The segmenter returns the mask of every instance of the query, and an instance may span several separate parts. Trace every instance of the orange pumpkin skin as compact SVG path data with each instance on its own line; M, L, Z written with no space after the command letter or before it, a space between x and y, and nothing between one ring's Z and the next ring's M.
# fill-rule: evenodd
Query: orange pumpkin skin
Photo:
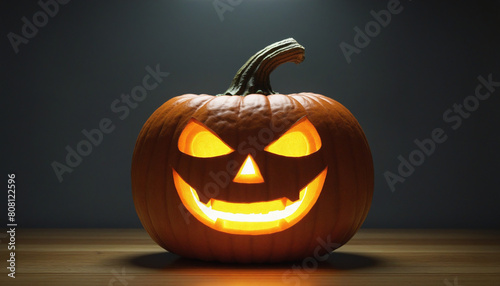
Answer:
M373 168L370 150L360 125L350 112L339 103L325 96L309 93L287 95L275 94L267 96L254 94L243 97L238 96L182 95L168 101L155 112L145 124L137 140L132 162L132 190L137 212L144 227L155 241L166 250L186 257L227 262L274 262L300 259L309 256L313 256L319 240L336 242L339 246L346 243L362 224L369 210L373 191ZM281 232L259 236L226 234L212 229L199 222L185 210L175 188L172 175L172 167L180 173L189 175L190 183L194 181L209 182L214 180L209 174L209 170L223 170L229 160L243 161L247 153L234 152L217 159L199 160L208 162L201 166L192 165L189 160L181 161L184 156L178 149L177 141L184 127L191 118L195 118L209 127L235 150L240 143L241 138L258 137L259 131L274 126L289 126L305 115L318 130L323 144L321 148L307 164L301 164L301 158L286 158L287 165L264 164L269 154L255 148L255 159L269 187L253 198L239 197L237 192L229 194L221 190L220 198L236 202L257 201L267 192L277 191L295 197L305 182L300 178L309 178L328 166L328 174L319 198L309 213L294 226Z
M155 242L167 250L182 256L210 261L250 263L291 261L321 255L346 243L361 226L368 213L373 193L373 166L371 153L363 131L354 116L341 104L325 96L312 93L284 94L249 94L245 96L219 96L186 94L171 99L165 103L147 120L138 137L133 155L131 173L133 197L137 213L144 227ZM173 171L179 173L189 184L200 188L211 182L218 183L218 192L212 192L217 199L241 203L266 201L283 195L291 199L297 198L299 190L325 168L327 173L321 193L310 211L294 225L281 231L259 235L226 233L209 227L198 220L186 210L179 196L174 182ZM266 152L264 147L287 131L293 124L305 117L314 125L321 139L321 148L312 154L302 157L286 157ZM223 141L235 151L229 154L212 158L195 158L179 152L178 139L192 117L209 128ZM250 154L254 157L265 183L250 185L237 184L231 181L245 159ZM324 242L330 242L336 245L325 250ZM232 165L227 162L238 162Z

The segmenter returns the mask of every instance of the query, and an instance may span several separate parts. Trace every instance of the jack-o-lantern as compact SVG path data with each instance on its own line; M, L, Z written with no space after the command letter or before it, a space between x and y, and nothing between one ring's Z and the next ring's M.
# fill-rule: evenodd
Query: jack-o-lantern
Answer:
M373 191L373 169L371 153L362 129L352 114L341 104L325 96L313 93L279 94L272 91L269 80L270 73L279 65L285 62L300 63L304 57L304 48L291 38L266 47L251 58L237 73L229 89L223 94L217 96L186 94L171 99L164 104L147 120L138 137L132 161L132 190L137 213L145 229L158 244L169 251L186 257L227 262L273 262L295 260L328 252L348 241L360 227L368 213ZM327 241L335 246L321 247Z

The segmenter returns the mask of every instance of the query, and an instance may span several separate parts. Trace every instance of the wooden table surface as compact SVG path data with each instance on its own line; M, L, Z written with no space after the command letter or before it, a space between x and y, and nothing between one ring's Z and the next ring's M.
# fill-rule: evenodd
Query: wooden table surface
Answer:
M0 285L96 285L123 286L146 285L236 285L240 286L251 285L385 285L430 285L455 286L500 285L500 230L403 230L361 229L351 241L330 255L329 259L316 265L312 264L302 265L302 261L282 264L242 265L211 263L185 259L169 253L156 245L143 229L18 229L16 233L16 279L7 277L6 261L8 254L5 236L1 239L1 270Z

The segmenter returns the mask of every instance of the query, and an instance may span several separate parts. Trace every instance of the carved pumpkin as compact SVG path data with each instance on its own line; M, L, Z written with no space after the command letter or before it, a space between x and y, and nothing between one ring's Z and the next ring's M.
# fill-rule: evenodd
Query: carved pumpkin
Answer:
M222 96L185 94L171 99L154 112L144 125L137 140L132 161L132 190L137 213L145 229L158 244L167 250L186 257L227 262L273 262L295 260L329 251L322 249L318 252L318 242L328 240L339 246L347 242L360 227L368 213L373 191L373 165L369 147L359 123L345 107L330 98L315 93L279 94L272 91L268 76L279 64L292 61L299 64L303 59L304 48L291 38L269 46L254 55L237 73L229 89Z

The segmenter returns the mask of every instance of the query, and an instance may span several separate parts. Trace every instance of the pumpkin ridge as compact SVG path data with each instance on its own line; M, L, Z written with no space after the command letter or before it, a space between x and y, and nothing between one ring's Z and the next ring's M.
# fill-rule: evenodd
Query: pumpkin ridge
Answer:
M155 241L158 240L159 245L166 246L164 241L160 238L158 233L152 220L152 216L150 212L150 208L146 206L145 215L145 219L147 219L148 228L146 228L148 232L153 233L151 235ZM154 113L152 118L148 120L151 126L155 126L155 123L162 120L163 118L168 116L171 113L173 113L174 109L169 109L164 113L161 111ZM149 168L151 168L151 160L154 154L150 154L149 158L147 160L147 166L146 171L144 177L144 181L146 185L148 185L149 179ZM143 195L144 199L146 205L149 205L149 200L148 195L152 195L150 191L146 191ZM146 142L149 138L155 138L151 134L152 130L150 128L144 136ZM156 134L156 139L158 136L161 132L163 127L159 129ZM175 235L176 234L172 234L172 235L176 241ZM145 142L142 143L145 144Z
M358 215L350 218L352 222L357 227L352 228L350 232L344 232L344 237L340 241L348 241L353 234L359 229L360 225L360 221L362 221L365 219L359 215L359 209L364 207L364 201L354 205L355 209L353 212ZM351 166L353 169L353 180L356 184L355 190L351 190L350 191L356 191L356 195L357 199L366 197L361 194L361 185L358 180L359 176L355 169L356 169L357 162ZM349 156L352 160L356 160L357 157L354 151L354 148L349 148ZM343 120L347 123L347 120L343 113L336 108L335 111L338 115ZM351 136L347 136L349 146L356 146L353 143L353 139ZM350 123L349 127L352 128L352 126ZM351 133L353 132L348 132Z
M180 117L184 119L187 123L198 111L206 107L209 103L215 99L215 97L208 95L198 95L198 97L206 97L206 100L198 106L193 110L191 110L189 114L184 114ZM182 131L184 127L185 123L183 121L182 127L178 126L175 130L174 136L172 136L171 141L171 146L175 146L176 149L179 136ZM187 238L189 242L188 245L192 248L198 245L196 241L192 241L192 238L198 240L199 237L195 234L193 235L191 228L186 228L188 233ZM189 167L189 171L194 167L191 163ZM190 219L195 220L194 216L190 215ZM191 175L191 170L187 173ZM189 180L191 176L188 176L187 180ZM211 250L209 249L206 251L211 252ZM178 160L182 159L178 156ZM176 195L178 194L174 194L174 196ZM178 164L178 162L175 163ZM170 221L170 215L169 218ZM179 210L174 210L177 211ZM208 248L203 248L206 249Z
M148 208L146 208L145 211L137 211L141 218L142 217L148 221L143 223L145 229L149 232L154 232L151 234L153 239L159 244L163 244L155 230L152 223ZM139 135L141 140L137 139L136 146L142 146L149 136L151 136L151 130L153 127L152 121L156 120L158 118L156 117L152 120L148 120ZM144 150L139 148L135 148L133 156L133 166L136 161L140 157L139 152L140 151L144 152ZM147 193L143 194L144 202L147 206L148 201L147 200ZM135 183L133 182L132 186L133 188L133 196L138 196L134 192ZM147 182L147 175L144 179L145 182ZM136 208L140 208L136 203ZM161 115L161 112L156 115ZM151 160L149 159L146 161L148 162ZM132 173L134 171L132 168Z
M158 116L157 119L161 116L161 119L163 123L159 131L152 149L157 150L161 135L164 130L170 126L174 134L176 134L178 129L176 126L179 122L183 120L183 116L177 116L177 124L175 124L170 120L163 120L165 118L171 118L170 114L179 115L178 108L183 110L187 108L186 105L189 105L191 100L200 97L193 94L194 96L185 95L177 97L176 104L177 102L176 108L172 108L168 109L165 105L166 112ZM177 242L176 245L183 245L179 243L180 239L177 235L173 228L173 224L170 218L172 212L176 212L180 211L176 208L174 209L167 209L167 221L166 225L172 231L168 232L171 233L174 240ZM166 176L162 185L166 187L169 184L173 184L173 180L170 180L172 171L170 165L165 170L165 174ZM167 202L169 201L167 192L160 192L161 200ZM176 142L171 139L168 144L170 150L173 146L177 147ZM146 175L149 179L151 173L148 168ZM155 157L156 152L152 152L150 157L152 158ZM146 196L151 196L151 192L149 190L146 194ZM159 227L165 227L165 225L159 225ZM155 227L155 232L159 233L158 232ZM181 103L177 100L182 100ZM149 213L149 207L148 210Z
M174 135L178 129L177 125L183 118L182 116L177 116L177 124L174 124L173 124L172 120L164 120L157 137L157 139L154 145L154 150L157 150L160 139L162 132L164 132L165 128L172 128ZM166 209L167 217L167 223L163 225L159 225L161 228L166 226L169 228L173 238L177 243L178 246L180 239L175 231L174 231L170 213L179 211L179 209ZM195 95L184 100L180 102L176 101L178 104L175 109L168 110L164 115L165 118L170 118L169 114L174 113L178 113L176 109L185 109L187 104L189 106L190 101L198 96ZM171 180L172 167L169 164L165 169L164 183L162 185L166 187L169 184L173 184L173 180ZM169 194L165 191L160 191L160 198L155 198L167 203L169 200L168 196ZM176 142L170 140L168 144L169 149L177 146ZM153 157L155 156L156 152L155 152L150 155ZM147 177L150 173L148 168ZM184 99L184 95L183 97L178 99L180 100ZM147 193L151 195L151 191Z
M322 103L327 102L327 101L316 96L316 94L311 94L307 93L304 97L320 106L333 122L335 117L330 111L335 111L338 117L338 112L333 108L330 107L333 105L326 106ZM336 221L347 219L341 216L342 212L343 214L342 207L345 205L341 204L338 209L335 213L336 220L331 226L332 228L330 229L329 234L336 233L342 233L345 237L345 231L343 231L343 226ZM334 186L338 190L342 190L341 185L336 181ZM339 168L338 167L331 173L335 172L335 177L339 177L338 172ZM340 201L342 201L344 196L340 192L338 195ZM331 136L331 140L336 144L335 136L328 134ZM336 157L340 157L343 155L338 153L340 152L338 151L335 152ZM341 115L340 117L344 122L345 120ZM336 150L340 147L336 147L334 149ZM332 179L332 176L329 178Z
M369 205L367 205L367 201L370 201L372 196L365 194L363 186L364 181L358 180L359 174L354 169L353 171L354 181L357 182L355 190L358 201L360 198L364 201L356 203L354 213L358 214L357 216L353 217L356 227L351 229L351 231L344 234L344 238L339 241L348 241L361 226L365 219L368 211L364 211L362 215L358 210L369 209ZM362 131L356 128L359 124L353 115L341 104L336 101L331 101L326 98L320 97L315 98L310 95L308 97L314 100L325 102L324 103L328 106L322 105L326 109L335 111L338 116L344 122L343 126L345 127L347 122L349 130L348 134L360 134L364 138ZM360 156L355 153L353 148L349 148L350 156L348 157L355 159L357 162L351 166L355 169L360 160ZM349 144L351 146L355 146L352 136L348 136ZM357 132L351 132L355 130ZM370 158L371 160L371 153Z
M295 228L289 229L292 233L292 235L290 235L289 244L292 249L295 244L296 238L302 237L301 236L304 231L302 230L307 226L305 225L301 225L301 228L297 227ZM288 95L284 95L287 99L293 102L295 106L297 106L306 117L307 115L307 110L294 96ZM286 260L290 260L294 259L293 255L291 253L287 253ZM314 206L309 212L303 219L305 219L311 212L311 211L316 208ZM282 134L286 132L289 128L285 128L282 133ZM296 177L301 174L296 175L294 178L298 178ZM298 170L295 171L298 172ZM304 249L303 252L305 251Z
M304 233L311 235L312 235L312 232L305 231L302 229L307 229L311 226L308 224L304 224L301 229L297 228L293 229L294 234L293 236L295 241L295 237L302 239L305 236ZM300 106L306 117L308 114L308 110L302 104L302 103L297 100L293 97L290 97L295 103L298 106ZM301 252L300 256L302 257L306 257L308 253L307 252L307 246L303 245L301 250L297 249L297 253L299 251ZM295 178L299 178L298 181L300 181L300 174L299 170L295 170ZM311 215L311 211L316 208L313 207L309 212L303 219L306 219L308 215L309 216ZM308 241L311 239L305 239L304 240ZM288 259L294 258L290 256ZM292 241L292 246L294 245Z
M335 110L342 109L342 114L348 114L351 118L356 124L350 126L357 130L356 134L360 134L363 140L365 149L368 153L367 155L373 160L372 157L371 152L367 143L367 140L362 129L357 120L347 108L340 104L340 108ZM373 194L364 196L359 193L363 191L358 186L357 191L358 197L366 198L362 204L360 203L359 209L363 210L363 215L359 216L358 225L357 230L361 227L369 211ZM373 173L373 163L370 165L372 166L367 168L369 173ZM366 175L370 174L364 174L360 176L357 171L355 174L357 177L366 178ZM372 187L370 187L373 191L373 182L365 182ZM353 158L358 158L359 161L359 156L353 156ZM354 235L355 231L354 230L350 236ZM351 143L354 138L351 137ZM356 212L359 213L359 210ZM373 177L371 180L373 181Z

